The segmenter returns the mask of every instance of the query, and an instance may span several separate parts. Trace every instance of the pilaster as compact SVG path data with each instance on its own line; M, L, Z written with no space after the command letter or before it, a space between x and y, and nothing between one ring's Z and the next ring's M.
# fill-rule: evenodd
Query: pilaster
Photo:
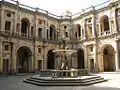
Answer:
M85 68L89 68L89 67L88 56L87 58L88 54L87 47L86 45L84 48L84 56Z
M81 39L83 36L83 31L81 27L81 33L80 31L81 35Z
M114 11L113 15L114 14L113 16L115 17L113 19L114 23L113 22L114 26L113 24L114 28L113 26L114 30L114 33L117 33L118 32L117 23L116 10L116 8L113 9Z
M101 36L101 25L99 21L99 36Z
M118 40L116 38L115 42L116 46L115 59L115 64L116 68L115 66L116 70L116 71L120 69L119 62L120 64L119 55L119 51L118 44Z
M4 10L5 9L1 8L1 20L0 18L1 26L0 24L1 28L1 31L5 30L4 29Z
M37 51L36 43L34 42L35 45L33 47L33 53L31 57L32 57L32 71L35 72L36 72L37 68L37 62L38 64L37 60L36 56L37 58L37 55L36 51Z
M15 33L17 28L16 29L17 25L17 13L16 11L14 15L14 18L13 27L14 25L13 30L15 31L11 31Z
M42 67L43 69L47 69L47 48L45 46L43 49L43 58Z
M92 37L93 35L95 38L96 33L95 35L95 24L96 26L95 19L95 15L93 13L93 20L92 31Z
M16 55L17 57L16 49L16 45L17 44L13 43L12 50L11 54L12 52L12 63L11 72L13 73L17 72L16 65L16 61L17 63L16 58L17 58Z
M3 59L2 52L3 54L2 49L3 51L2 47L3 49L2 41L0 41L0 73L3 72Z
M98 59L98 49L97 40L94 46L94 53L95 51L94 55L94 59L95 65L94 63L95 71L96 72L100 71L99 70Z
M84 39L86 39L87 33L86 29L86 25L84 25ZM85 23L84 22L84 24L85 24Z
M103 54L105 53L101 52L99 54L99 61L98 59L99 67L99 71L102 72L104 71L104 67L103 58Z

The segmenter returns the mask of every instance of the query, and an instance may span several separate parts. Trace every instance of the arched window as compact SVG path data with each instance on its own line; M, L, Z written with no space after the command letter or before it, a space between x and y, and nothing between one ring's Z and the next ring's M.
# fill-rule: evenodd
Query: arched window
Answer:
M109 17L106 15L102 16L102 18L100 20L102 31L101 29L102 33L104 31L109 31Z
M56 38L56 29L54 25L50 25L50 40L55 40Z
M82 25L78 24L76 26L76 37L81 37L81 26Z
M29 32L29 29L30 23L28 19L27 18L23 18L21 21L21 33L26 34L30 33Z

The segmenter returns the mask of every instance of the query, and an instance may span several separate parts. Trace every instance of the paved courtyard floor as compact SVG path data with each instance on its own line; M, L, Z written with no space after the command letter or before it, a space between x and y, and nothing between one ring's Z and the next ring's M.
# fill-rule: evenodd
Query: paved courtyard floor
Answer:
M105 78L106 79L108 79L108 81L106 82L96 84L88 86L54 86L56 87L50 86L37 86L25 83L22 82L22 80L32 75L25 74L24 76L0 76L0 90L120 90L120 72L114 73L116 72L106 72L102 73L96 74L99 75Z

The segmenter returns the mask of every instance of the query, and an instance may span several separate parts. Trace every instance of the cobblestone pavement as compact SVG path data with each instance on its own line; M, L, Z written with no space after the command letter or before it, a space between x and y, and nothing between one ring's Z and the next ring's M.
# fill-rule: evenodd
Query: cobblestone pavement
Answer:
M22 82L22 80L30 76L31 75L17 76L0 76L0 90L120 90L120 73L116 73L112 72L114 73L101 73L96 75L99 75L105 78L105 79L109 79L108 82L105 82L101 83L88 86L54 86L56 87L50 86L44 86L46 87L42 86L37 86L25 83Z

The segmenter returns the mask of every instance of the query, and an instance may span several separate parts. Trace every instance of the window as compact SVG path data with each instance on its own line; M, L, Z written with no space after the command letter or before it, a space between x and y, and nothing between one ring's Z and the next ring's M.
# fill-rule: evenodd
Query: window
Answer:
M49 32L47 28L47 39L49 39Z
M93 46L90 46L90 52L93 52Z
M39 54L40 52L41 54L42 50L39 46L38 51Z
M4 49L5 51L9 51L9 45L5 45Z
M81 34L81 28L79 28L78 31L78 35L80 38Z
M75 35L77 39L77 32L75 32Z
M87 23L91 23L92 19L93 18L88 18L87 21Z
M104 55L108 55L108 50L106 49L104 49L103 53L104 51Z
M11 17L11 14L9 13L7 13L7 17Z
M88 19L88 23L91 23L91 19Z
M3 72L9 72L9 59L3 59Z
M64 29L67 29L67 26L64 26Z
M38 60L38 72L42 67L42 60Z
M42 38L42 28L38 28L38 34L39 38Z
M10 21L6 21L5 24L5 30L10 30L11 24L11 22Z
M31 26L31 34L32 38L34 34L33 32L34 28L35 27Z
M42 24L42 22L43 21L39 20L39 24Z
M65 37L68 37L68 32L65 32Z

